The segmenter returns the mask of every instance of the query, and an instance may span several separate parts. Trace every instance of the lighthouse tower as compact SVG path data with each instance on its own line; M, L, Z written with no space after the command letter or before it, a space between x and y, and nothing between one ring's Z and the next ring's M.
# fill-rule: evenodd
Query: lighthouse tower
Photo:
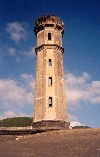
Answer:
M34 31L37 38L37 46L35 50L36 54L36 60L37 58L36 65L36 82L35 86L34 107L34 112L33 127L38 127L43 126L41 127L48 126L66 126L66 123L68 128L69 123L67 123L68 119L67 118L67 113L66 94L64 80L63 58L64 49L62 46L62 38L64 31L64 23L57 16L51 15L44 15L36 20Z

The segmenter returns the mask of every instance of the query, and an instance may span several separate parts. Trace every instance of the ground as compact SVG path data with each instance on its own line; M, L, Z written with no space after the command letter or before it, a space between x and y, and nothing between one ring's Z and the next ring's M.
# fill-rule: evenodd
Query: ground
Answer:
M32 135L28 135L23 137L13 136L0 136L0 157L100 157L100 129L76 129L72 130L64 130L49 132L41 133Z

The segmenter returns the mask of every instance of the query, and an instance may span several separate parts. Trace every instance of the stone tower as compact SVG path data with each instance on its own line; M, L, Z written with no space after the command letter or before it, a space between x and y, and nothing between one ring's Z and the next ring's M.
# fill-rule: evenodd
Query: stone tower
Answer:
M62 38L64 31L64 23L57 16L51 15L44 15L36 20L35 26L34 28L35 34L37 38L37 48L35 49L36 53L37 60L36 67L36 82L35 86L34 107L34 114L33 127L38 127L38 125L42 125L42 126L46 125L50 125L54 123L57 123L53 125L55 126L56 124L58 125L64 122L64 126L66 122L67 124L66 100L66 96L64 80L63 59L64 48L62 48Z

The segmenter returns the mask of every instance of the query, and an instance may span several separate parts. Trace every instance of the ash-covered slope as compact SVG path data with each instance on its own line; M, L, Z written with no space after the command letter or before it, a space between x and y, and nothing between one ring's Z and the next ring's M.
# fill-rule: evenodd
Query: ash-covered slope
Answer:
M22 137L16 138L16 136L0 136L0 157L100 157L100 129L77 129L75 130L64 130L49 132L42 133L38 134L30 135Z

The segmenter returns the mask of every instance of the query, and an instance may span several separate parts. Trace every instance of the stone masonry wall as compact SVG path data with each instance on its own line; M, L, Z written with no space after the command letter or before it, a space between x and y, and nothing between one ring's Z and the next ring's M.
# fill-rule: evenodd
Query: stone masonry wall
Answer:
M64 77L63 62L62 43L62 33L57 29L54 28L56 27L45 27L44 30L38 32L37 37L37 47L40 48L37 53L37 57L36 74L36 85L35 89L34 106L35 114L34 118L34 122L46 120L59 120L66 121L67 117L66 112L66 97L65 90ZM51 97L52 97L52 107L50 107L48 103L48 98ZM52 84L53 85L49 86L48 81L49 77L52 77ZM48 40L48 33L51 33L51 40ZM49 66L49 59L53 60L52 61L52 66Z

